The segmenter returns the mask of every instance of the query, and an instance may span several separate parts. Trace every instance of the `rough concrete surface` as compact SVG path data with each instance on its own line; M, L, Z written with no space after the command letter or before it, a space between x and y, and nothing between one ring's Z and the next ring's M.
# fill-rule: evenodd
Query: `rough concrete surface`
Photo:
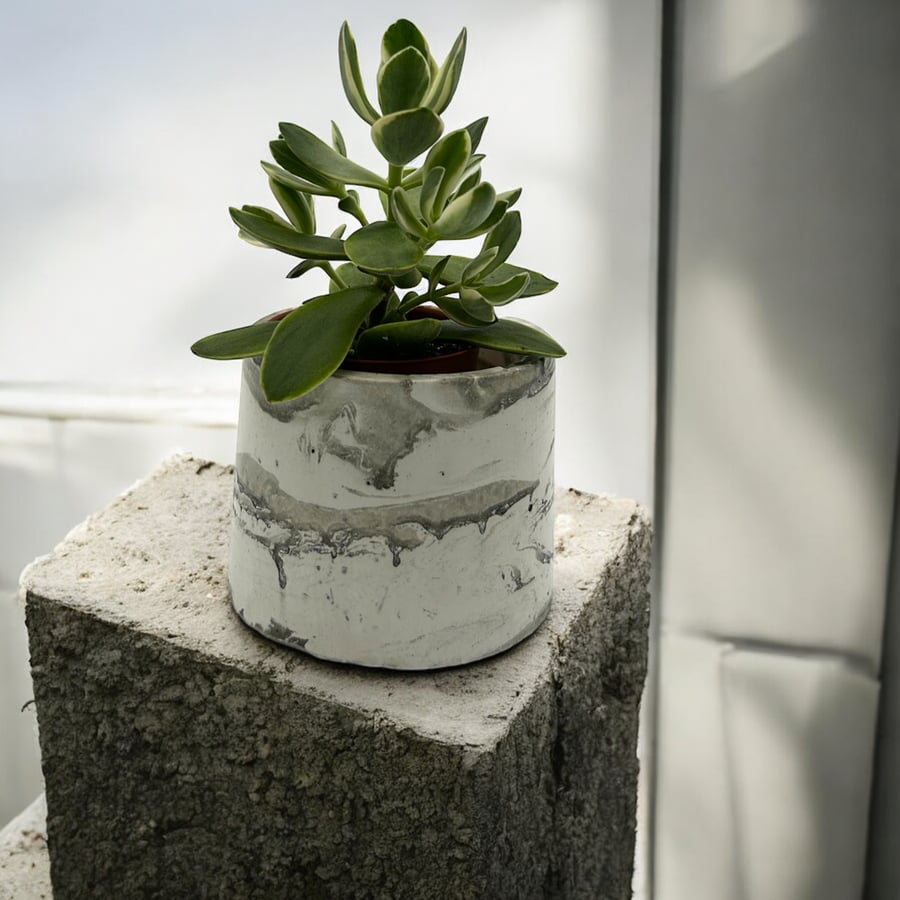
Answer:
M46 828L46 807L44 796L40 795L32 804L0 830L0 900L52 900L49 859L47 851Z
M189 457L177 457L77 529L51 554L36 561L23 575L48 808L51 871L56 899L93 897L206 898L405 898L447 900L522 898L624 900L630 896L636 806L638 710L646 666L650 525L636 503L567 492L558 499L554 599L550 616L533 637L501 656L462 668L415 674L376 671L325 663L266 641L245 627L231 611L224 574L232 489L232 470Z

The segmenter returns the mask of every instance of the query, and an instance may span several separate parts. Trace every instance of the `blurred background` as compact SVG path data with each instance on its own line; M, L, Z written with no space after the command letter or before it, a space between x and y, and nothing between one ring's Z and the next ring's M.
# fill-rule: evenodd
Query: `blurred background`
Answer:
M325 136L334 117L353 156L377 166L365 128L343 98L337 68L337 31L346 18L356 34L364 76L376 68L381 32L398 16L413 17L441 60L461 27L469 27L468 57L457 95L444 117L450 129L487 114L485 176L501 190L522 186L523 238L512 260L559 279L555 293L518 303L516 313L547 328L570 352L558 369L557 484L636 498L652 509L658 527L652 670L644 705L638 897L681 900L886 900L900 895L900 863L889 842L900 823L900 785L890 761L900 757L900 622L897 578L890 579L900 418L900 6L887 0L497 0L418 5L350 0L323 5L195 0L131 6L108 0L38 0L6 9L0 41L0 180L8 211L0 231L0 825L29 803L41 788L22 608L15 591L21 568L177 449L226 462L233 456L239 364L198 361L187 350L196 337L296 304L313 284L284 281L285 258L238 241L226 206L270 202L259 160L285 118Z

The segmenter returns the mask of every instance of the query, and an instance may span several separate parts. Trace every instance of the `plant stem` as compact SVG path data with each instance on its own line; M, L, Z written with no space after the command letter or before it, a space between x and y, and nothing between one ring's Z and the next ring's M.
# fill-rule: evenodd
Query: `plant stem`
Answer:
M388 177L388 184L390 188L400 186L402 182L403 172L403 166L396 166L392 164L389 164Z
M346 289L347 285L341 277L339 276L330 263L326 262L323 266L324 271L336 286L341 289Z
M400 303L395 312L399 315L403 316L412 309L418 306L430 298L426 295L416 296L409 300Z

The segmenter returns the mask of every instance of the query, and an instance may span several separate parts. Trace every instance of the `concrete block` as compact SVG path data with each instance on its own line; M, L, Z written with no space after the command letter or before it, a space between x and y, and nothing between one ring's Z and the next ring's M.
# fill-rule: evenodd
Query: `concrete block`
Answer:
M46 808L44 795L42 793L36 800L0 830L0 900L52 900L53 896L51 887L46 835Z
M23 576L47 799L51 872L56 900L87 897L233 898L493 898L580 898L624 900L629 897L635 832L638 712L646 665L650 526L636 503L569 492L558 499L556 585L551 614L534 636L505 654L467 667L424 673L391 673L326 663L269 643L242 625L230 608L224 574L232 488L231 470L200 460L179 456L76 530L53 553L35 562Z

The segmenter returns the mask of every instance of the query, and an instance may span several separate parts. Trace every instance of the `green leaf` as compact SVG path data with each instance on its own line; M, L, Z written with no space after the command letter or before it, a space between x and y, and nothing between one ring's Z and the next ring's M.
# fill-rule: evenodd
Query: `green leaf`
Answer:
M440 332L439 320L431 318L422 318L381 324L362 332L357 340L356 351L359 356L371 358L383 358L408 353L410 347L422 344L435 339Z
M496 317L492 307L479 297L469 297L465 299L452 297L433 297L432 301L448 316L457 323L473 327L482 327L494 321Z
M483 284L476 287L477 292L491 305L496 306L505 305L522 296L530 283L531 277L527 272L522 272L498 284Z
M379 102L383 115L419 107L430 83L430 70L427 60L418 49L409 46L390 57L379 69L377 80Z
M247 233L240 229L239 228L238 234L239 238L243 240L250 245L267 249L271 249L270 245L254 238Z
M439 115L444 111L449 104L457 88L465 56L467 34L465 27L460 33L434 79L430 88L424 100L424 105L430 107Z
M429 285L428 292L428 296L432 296L438 285L443 271L450 259L450 256L445 256L430 268L430 272L428 278Z
M471 140L471 152L474 153L481 141L486 125L488 121L488 117L482 117L466 126L465 130L468 132Z
M485 220L493 209L496 197L494 187L484 181L468 193L452 200L431 227L430 232L435 237L445 239L459 237L478 228Z
M261 161L261 166L269 178L290 189L320 196L333 196L336 190L331 187L324 187L299 177L286 170L266 161Z
M291 123L280 123L279 128L284 139L292 153L306 166L325 177L343 184L360 185L387 190L387 182L376 174L346 158L306 129Z
M339 200L338 205L339 209L352 215L356 218L361 211L358 192L349 189L346 196Z
M315 268L325 268L326 262L319 260L312 260L306 259L295 266L287 273L286 278L291 279L296 278Z
M494 263L485 271L489 272L506 261L516 246L521 236L521 217L519 211L510 211L504 215L486 236L482 246L483 251L492 247L497 248L498 254Z
M278 323L270 320L251 325L225 331L210 335L199 340L192 345L191 350L197 356L209 359L218 359L223 360L244 358L262 355Z
M397 224L390 222L377 222L370 225L362 227L347 238L344 244L347 256L356 266L369 272L390 275L400 274L416 266L423 255L422 249L403 232Z
M341 239L347 227L346 223L342 223L331 232L330 237L334 239Z
M331 125L332 141L332 145L335 151L344 157L347 157L347 151L345 142L342 134L337 124L332 120Z
M475 285L478 278L488 267L494 260L498 252L496 248L490 248L483 251L468 263L463 270L460 281L465 285Z
M403 273L391 276L391 280L395 286L402 289L406 289L416 287L422 279L422 273L416 268L412 268Z
M520 197L522 192L522 188L518 188L498 194L498 200L502 200L506 202L510 208L517 202Z
M500 222L508 207L506 202L498 199L495 203L493 208L487 218L476 228L466 234L460 235L458 239L465 239L482 235L491 229Z
M273 248L289 254L305 258L328 260L342 260L348 258L342 241L315 235L301 234L286 225L254 213L246 208L242 210L230 208L230 215L237 226L252 237Z
M481 282L487 284L498 284L519 273L526 272L531 276L530 284L522 296L526 297L535 296L547 293L555 288L559 283L535 271L507 263L503 263ZM471 260L465 257L451 255L440 277L441 284L451 284L459 282L464 268ZM417 265L427 278L435 265L445 258L437 255L426 255Z
M419 219L407 193L403 188L398 186L391 191L390 202L391 212L395 220L406 232L415 237L425 237L427 233L426 227Z
M355 40L346 21L342 25L339 37L339 63L341 78L345 94L351 106L358 115L371 126L378 118L378 114L367 98L361 76Z
M265 350L261 368L261 383L266 396L271 403L295 398L310 391L334 372L346 357L358 328L385 296L378 287L353 287L316 297L303 304L279 322Z
M372 126L371 135L373 142L381 154L390 164L398 166L405 165L432 146L441 136L443 129L443 122L431 109L424 107L413 109L407 109L384 116Z
M353 263L343 263L336 267L336 273L347 287L361 287L375 285L377 284L377 278L359 270ZM333 292L339 289L333 282L330 290Z
M426 215L432 220L440 214L451 194L462 179L471 159L471 138L466 129L461 129L449 133L433 146L426 157L422 169L426 180L431 171L439 168L445 170L435 196L430 217Z
M431 169L427 174L421 188L419 202L421 212L426 221L433 222L439 212L436 208L436 200L445 176L445 170L442 166Z
M311 198L307 195L285 187L270 177L269 184L272 193L294 227L301 232L307 234L314 234L316 230L315 213Z
M408 20L400 19L390 25L383 35L381 49L381 56L382 62L386 62L390 58L404 49L410 47L416 48L427 61L431 56L429 47L425 38L416 26Z
M481 181L482 175L480 167L478 167L461 182L458 189L458 193L461 195L467 193L475 188Z
M484 327L471 327L451 321L441 321L441 340L456 340L479 346L516 354L558 358L566 355L564 349L542 329L521 320L504 318Z
M333 195L338 193L338 186L333 181L304 163L293 153L283 138L269 142L269 147L275 161L288 173L292 174L308 184L286 184L286 186L324 195ZM282 180L266 168L272 164L266 163L262 166L270 176ZM309 185L317 186L315 191Z
M288 229L295 230L293 225L287 220L273 211L264 207L252 205L243 205L242 210L250 214L266 220Z

